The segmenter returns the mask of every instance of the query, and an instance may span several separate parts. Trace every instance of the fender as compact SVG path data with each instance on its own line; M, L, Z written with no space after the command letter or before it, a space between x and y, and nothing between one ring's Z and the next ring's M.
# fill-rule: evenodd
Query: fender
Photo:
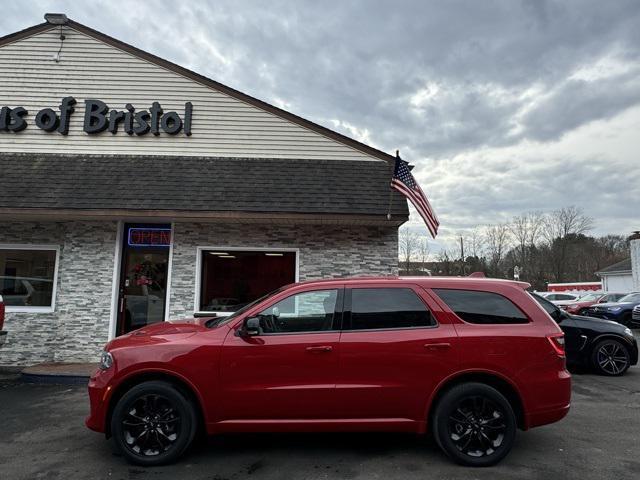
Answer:
M142 377L151 374L159 374L175 378L187 385L195 396L198 402L200 410L202 413L204 422L208 423L207 411L204 407L204 401L198 388L189 380L183 375L174 370L161 367L152 366L140 369L136 369L119 377L105 395L103 400L107 407L104 414L108 416L112 409L111 400L115 391L118 391L120 386L129 380L136 377Z
M485 369L467 369L465 370L458 371L442 379L429 395L426 401L422 416L424 428L425 430L420 433L425 433L428 423L428 418L433 400L442 390L446 385L465 375L476 374L494 376L512 387L519 399L523 409L523 415L527 408L520 392L520 388L512 381L507 377L497 371Z

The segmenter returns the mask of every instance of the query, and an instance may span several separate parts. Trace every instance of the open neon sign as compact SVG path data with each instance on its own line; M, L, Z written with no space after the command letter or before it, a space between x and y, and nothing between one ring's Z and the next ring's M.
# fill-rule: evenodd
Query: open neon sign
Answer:
M128 245L135 247L151 246L156 247L168 247L171 243L171 229L163 228L130 228L128 234Z

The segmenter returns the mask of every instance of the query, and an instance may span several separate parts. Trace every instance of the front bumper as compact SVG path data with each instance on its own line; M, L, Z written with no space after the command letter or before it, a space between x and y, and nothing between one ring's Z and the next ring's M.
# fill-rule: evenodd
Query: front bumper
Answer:
M113 389L110 381L113 376L112 369L105 371L99 370L91 376L88 385L88 390L90 405L90 413L85 420L85 425L90 429L102 433L107 433L107 423L106 425L109 403Z

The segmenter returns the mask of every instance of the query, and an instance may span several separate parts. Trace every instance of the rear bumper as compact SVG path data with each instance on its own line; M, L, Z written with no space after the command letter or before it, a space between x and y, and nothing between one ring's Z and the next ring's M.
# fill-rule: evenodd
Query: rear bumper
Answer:
M556 422L566 416L570 408L571 392L571 375L565 368L529 386L534 388L529 390L530 394L534 397L533 401L529 403L529 407L525 411L525 429L531 428Z
M527 417L527 424L529 428L545 425L559 421L567 415L570 409L570 403L560 407L555 407L551 409L528 414Z

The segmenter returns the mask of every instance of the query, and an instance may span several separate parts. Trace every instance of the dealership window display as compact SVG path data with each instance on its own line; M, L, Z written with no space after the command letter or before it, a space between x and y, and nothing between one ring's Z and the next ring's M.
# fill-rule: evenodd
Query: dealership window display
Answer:
M53 311L55 300L56 272L58 261L58 247L32 246L0 246L0 292L7 307L7 311Z

